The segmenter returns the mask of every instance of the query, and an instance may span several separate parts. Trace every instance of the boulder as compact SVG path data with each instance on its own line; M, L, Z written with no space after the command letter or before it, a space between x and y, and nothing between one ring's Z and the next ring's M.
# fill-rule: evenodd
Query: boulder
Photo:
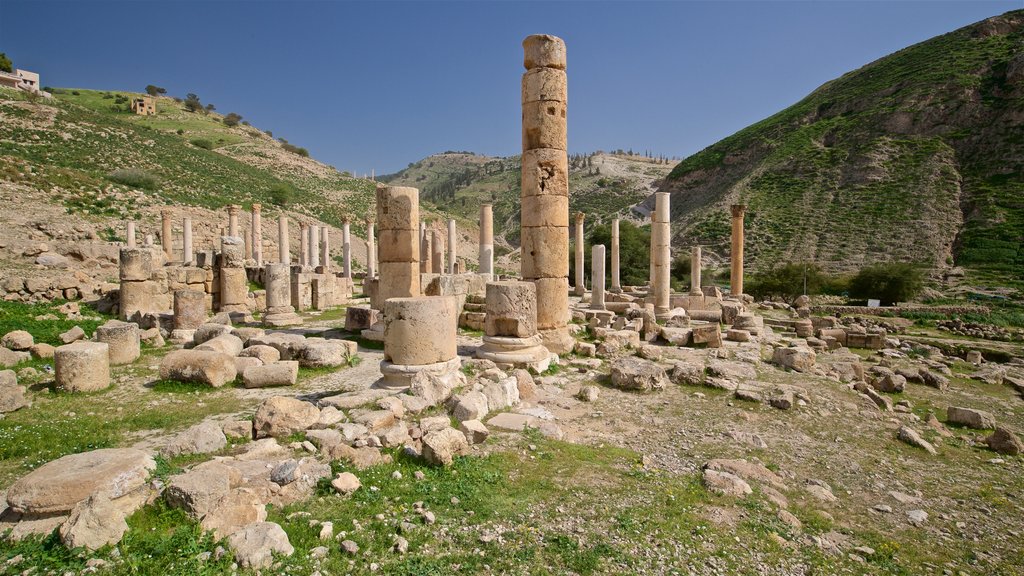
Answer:
M270 364L281 360L281 354L279 350L273 347L265 345L254 345L246 348L239 353L239 356L244 357L250 357L257 358L265 364Z
M232 334L222 334L204 342L192 349L196 350L218 352L234 357L239 355L243 349L243 344L240 338Z
M227 446L227 439L220 425L214 422L210 421L195 425L174 436L159 452L166 457L172 457L187 454L206 454L218 451Z
M0 414L16 411L28 405L28 401L25 397L26 387L17 385L17 376L13 370L0 370Z
M354 342L343 340L316 338L307 338L304 343L297 351L297 359L302 367L337 367L346 365L351 357L356 355L358 345Z
M815 366L816 353L809 348L792 346L794 347L778 348L774 350L772 362L782 367L791 369L798 372L806 372Z
M245 370L242 376L245 388L258 388L274 386L290 386L296 384L300 362L294 361L281 361L270 364L250 367Z
M892 370L888 368L880 366L873 366L869 371L868 379L870 384L878 391L888 393L897 393L902 392L905 388L907 380L904 376L897 374Z
M420 371L413 375L410 386L409 393L413 396L421 398L431 406L435 406L446 402L451 396L453 390L465 384L465 376L460 372L457 376L447 375L440 375L426 371Z
M201 519L200 524L203 529L213 533L214 539L218 540L229 536L251 524L265 521L267 516L266 505L255 490L243 487L238 487L230 490L212 505L209 510Z
M1018 455L1024 453L1024 443L1009 429L1001 426L997 426L993 434L986 438L985 441L989 448L994 451L1002 454L1011 455Z
M69 344L84 339L86 335L83 329L78 326L74 326L74 327L65 332L60 334L59 338L63 344Z
M273 561L273 553L290 556L294 553L294 549L290 543L287 534L278 524L264 521L251 524L242 529L235 532L228 537L228 545L234 552L236 561L244 568L260 569L270 567Z
M118 544L129 527L126 522L126 511L115 505L104 493L97 493L78 503L72 510L69 518L59 527L59 533L62 543L69 548L83 547L90 551L94 551L104 546Z
M663 388L668 382L668 378L664 369L656 363L631 356L618 359L611 365L611 381L612 385L622 389L631 390L649 391Z
M498 382L488 381L483 384L482 392L487 399L487 412L494 412L518 405L519 403L518 383L516 377L508 377Z
M479 444L485 442L489 435L489 431L480 420L468 420L459 423L459 431L463 433L470 444Z
M258 407L254 419L254 427L257 438L275 437L286 436L293 433L306 430L318 422L320 411L315 405L308 402L289 397L276 396L266 400Z
M0 347L0 368L7 368L12 367L23 361L22 355L5 347Z
M183 510L195 519L200 519L215 507L218 502L228 493L232 486L232 476L238 474L225 464L217 462L210 462L197 467L184 473L169 477L163 496L169 505Z
M338 494L347 495L353 493L361 487L361 483L357 476L349 472L342 472L337 475L336 478L331 481L332 486Z
M486 396L482 392L476 391L469 391L457 396L453 398L454 407L452 409L452 415L457 421L476 420L481 420L488 412L488 401Z
M160 378L184 382L192 382L204 384L214 387L219 387L234 380L237 376L237 370L233 356L214 351L194 349L190 350L176 350L166 355L160 363Z
M222 335L227 335L232 332L232 328L230 324L215 323L211 322L200 325L195 331L193 335L193 343L197 346Z
M897 438L901 441L909 445L923 449L934 456L937 452L933 445L922 438L918 432L907 426L901 426L897 433Z
M423 446L422 455L429 464L447 466L452 464L454 457L467 454L470 449L465 435L457 430L449 427L438 431L433 431L425 435L422 441Z
M51 359L54 355L55 347L46 343L35 343L29 350L32 357L38 359Z
M155 461L143 451L129 449L102 449L64 456L43 465L14 483L7 491L7 503L13 511L24 514L68 514L79 503L98 493L104 493L112 500L131 495L143 489L150 474L156 467Z
M995 419L990 413L980 410L968 408L951 406L947 408L947 422L964 426L975 429L992 429L996 427L996 423Z
M746 481L732 473L728 472L708 469L704 469L702 479L705 487L712 491L723 495L741 497L748 495L752 493L752 489Z
M21 330L17 330L6 333L0 340L0 345L10 350L19 351L29 350L34 344L33 336L29 332Z

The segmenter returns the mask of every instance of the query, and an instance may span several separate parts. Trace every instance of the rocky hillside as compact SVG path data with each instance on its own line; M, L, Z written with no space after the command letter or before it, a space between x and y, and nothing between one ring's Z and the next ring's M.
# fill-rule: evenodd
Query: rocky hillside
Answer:
M496 242L507 250L518 245L520 221L520 188L521 170L520 157L491 157L459 152L447 152L428 157L412 164L400 172L379 178L395 185L415 186L421 189L421 198L439 210L475 223L481 202L493 202ZM595 152L587 155L570 156L570 210L586 212L589 222L605 221L617 214L625 218L642 218L647 212L635 212L631 209L655 191L658 182L668 174L672 167L668 160L624 153Z
M788 261L815 261L831 271L847 271L872 262L890 260L922 262L939 267L953 264L991 268L1022 277L1024 268L1024 11L1014 11L914 45L827 83L796 104L713 145L677 164L660 189L672 193L676 249L700 242L719 255L728 253L728 204L747 203L747 254L755 268Z

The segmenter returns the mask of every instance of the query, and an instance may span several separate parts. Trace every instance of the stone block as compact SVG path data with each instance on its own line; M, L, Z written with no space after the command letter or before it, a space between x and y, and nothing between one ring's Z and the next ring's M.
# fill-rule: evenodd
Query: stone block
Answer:
M273 386L287 386L294 385L297 380L299 365L298 361L284 361L247 368L242 375L244 386L248 388L259 388Z
M493 282L486 285L486 308L485 333L489 336L509 336L523 338L534 336L537 332L536 286L533 282Z
M524 150L522 157L522 197L551 195L568 197L568 164L566 152L562 149L542 148ZM522 220L526 225L533 224L526 220ZM562 225L568 226L568 218Z
M402 365L424 365L450 361L456 356L456 343L455 339L457 316L454 297L419 297L417 298L396 298L386 301L384 307L385 329L385 360Z
M101 390L107 388L110 384L110 374L109 347L106 343L81 341L58 347L54 352L55 370L55 378L57 387L70 392L84 392Z
M116 321L110 321L96 329L95 337L98 342L107 343L109 351L109 360L111 365L119 365L130 364L140 357L141 351L138 324Z
M523 41L524 53L524 67L528 70L536 68L552 68L562 70L566 69L566 49L564 41L555 36L543 34L529 36Z
M521 103L541 101L567 101L567 76L565 71L553 68L535 68L526 72L522 77L521 96Z

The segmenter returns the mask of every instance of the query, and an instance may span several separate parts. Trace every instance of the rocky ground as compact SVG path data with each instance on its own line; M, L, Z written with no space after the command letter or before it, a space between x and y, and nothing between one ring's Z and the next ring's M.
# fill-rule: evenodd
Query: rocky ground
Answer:
M725 342L719 350L647 345L603 358L569 356L561 365L528 379L516 374L519 403L486 414L451 411L456 420L480 418L487 432L465 430L475 443L449 467L434 467L422 440L434 425L448 426L448 412L436 408L392 414L409 425L411 449L383 448L335 445L312 423L255 443L229 434L249 421L280 397L298 398L300 408L318 402L321 421L337 405L341 420L323 427L348 433L345 424L369 420L349 401L377 380L382 353L365 342L358 350L359 361L344 369L304 369L293 388L179 388L158 379L157 370L166 349L149 348L135 364L114 369L115 387L79 396L49 392L45 362L32 365L37 374L23 373L32 405L0 419L0 486L6 487L60 453L23 454L17 450L28 427L99 440L67 447L70 453L108 446L140 450L137 470L155 476L164 493L128 517L120 544L67 552L59 541L76 535L7 542L0 573L226 573L260 565L263 573L330 574L356 573L921 574L1021 574L1020 548L1024 545L1022 456L997 452L985 444L994 425L1018 433L1024 429L1019 363L973 365L920 344L892 342L887 350L818 353L814 369L784 370L767 361L782 335L764 334L754 343ZM196 491L180 485L205 467L242 470L232 511L199 517ZM468 389L505 378L469 358L480 334L462 333L459 342ZM198 430L228 439L196 456L167 450ZM307 319L302 332L343 337L337 311ZM977 429L950 421L950 406L982 411ZM220 542L200 530L226 531L224 523L260 521ZM855 364L874 388L867 394L857 391ZM929 385L914 382L922 369L943 376ZM290 472L303 481L279 480ZM454 403L470 404L464 391ZM290 555L265 556L270 548ZM995 445L1012 453L1013 443ZM144 454L158 454L151 466Z

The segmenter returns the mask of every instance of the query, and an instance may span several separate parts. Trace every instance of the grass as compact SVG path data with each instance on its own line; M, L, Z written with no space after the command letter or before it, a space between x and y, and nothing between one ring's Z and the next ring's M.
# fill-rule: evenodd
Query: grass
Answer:
M82 311L84 318L76 320L67 320L64 315L56 310L63 302L29 304L20 302L6 301L0 301L0 335L16 330L23 330L29 332L33 336L35 343L46 343L56 346L63 344L59 338L60 334L76 326L80 327L88 334L92 334L96 328L114 316L105 316L83 307ZM39 320L35 318L46 315L53 315L57 319L46 319Z

